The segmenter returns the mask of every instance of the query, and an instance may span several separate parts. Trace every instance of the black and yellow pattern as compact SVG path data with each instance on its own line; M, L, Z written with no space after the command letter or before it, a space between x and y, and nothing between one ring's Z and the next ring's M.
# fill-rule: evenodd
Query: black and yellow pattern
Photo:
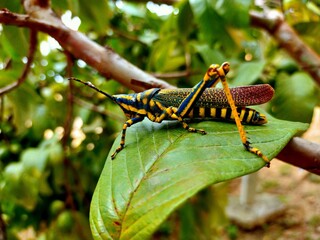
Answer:
M214 119L219 120L234 121L234 115L233 117L231 108L212 108L198 107L194 107L189 113L186 117L186 118L193 119L200 119L207 120ZM253 109L244 107L237 107L237 112L239 116L241 123L247 124L260 125L267 123L267 119L266 116Z
M269 167L269 160L259 149L252 147L247 139L242 123L249 124L259 125L267 123L266 116L253 109L248 108L245 106L260 104L267 102L272 98L274 92L272 88L267 84L234 88L229 89L226 79L226 75L230 69L229 63L223 63L221 66L217 65L211 65L200 82L191 89L178 89L174 90L154 88L138 93L128 94L110 95L98 89L90 82L84 82L74 78L70 78L88 86L103 94L119 105L128 119L124 124L123 127L120 145L112 155L112 159L124 148L126 132L127 128L141 121L146 117L152 121L160 123L164 120L177 120L182 123L183 128L191 132L198 132L202 134L206 134L205 130L192 128L184 120L191 119L209 120L214 119L232 121L236 122L239 132L241 140L246 150L255 154L262 158ZM220 80L224 89L213 89Z

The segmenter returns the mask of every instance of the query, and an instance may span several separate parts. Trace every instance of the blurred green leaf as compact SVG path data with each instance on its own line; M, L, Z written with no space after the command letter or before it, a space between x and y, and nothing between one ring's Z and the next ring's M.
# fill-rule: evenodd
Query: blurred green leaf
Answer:
M38 105L36 109L33 112L31 116L32 126L31 130L32 134L35 138L41 139L45 130L54 126L51 116L50 112L47 107L43 104L42 105Z
M285 13L286 19L287 22L292 25L301 22L307 22L318 21L320 20L319 15L315 12L317 12L316 8L312 8L317 6L313 5L311 1L310 2L298 1L286 0L285 2L284 0L282 7Z
M15 126L17 129L17 133L21 134L21 133L26 131L28 127L32 124L31 119L37 105L40 101L40 97L36 94L35 90L25 83L18 88L11 92L7 95L9 99L14 112L15 117L14 120Z
M229 1L218 0L215 7L218 13L225 19L227 23L234 27L242 28L246 27L245 28L249 27L249 9L253 1L249 0L227 0Z
M92 232L95 239L148 239L166 217L187 199L202 189L212 184L245 175L258 170L266 164L262 159L246 151L239 138L237 127L233 124L205 121L191 126L207 130L207 135L189 133L176 124L167 122L160 124L145 121L140 124L135 125L127 131L126 146L124 150L119 153L114 161L108 157L94 194L91 206L90 221ZM293 135L308 128L306 124L282 121L271 118L266 126L246 126L246 130L251 139L252 145L261 149L263 153L271 159L286 145ZM118 147L119 137L111 149L111 153Z
M78 211L65 210L59 214L56 221L52 222L48 231L44 233L43 239L63 239L74 240L83 239L83 240L87 239L91 239L90 231L88 221L86 216L82 213Z
M218 50L211 48L206 44L194 44L194 47L197 53L199 53L201 57L202 57L204 61L206 66L208 67L212 64L222 64L226 59L226 58L222 52Z
M26 168L22 162L18 162L16 163L11 163L5 168L4 173L4 179L6 183L1 190L1 195L6 197L1 200L3 204L7 203L9 205L13 206L15 205L22 206L29 211L33 210L37 203L38 199L39 185L41 184L40 177L41 175L37 169ZM13 192L16 194L11 194Z
M79 10L79 16L82 21L81 28L85 28L86 32L87 31L92 29L99 34L105 33L105 32L108 27L109 20L112 16L112 12L109 8L109 6L108 1L97 1L91 2L93 1L80 0L79 3L80 12Z
M179 13L177 21L177 26L179 31L181 35L181 37L188 37L188 34L193 30L194 26L193 15L189 1L182 1L179 6Z
M24 151L21 157L21 161L25 169L36 169L41 173L44 171L47 161L49 154L48 150L47 149L39 148L29 148Z
M178 39L172 36L167 38L163 39L155 44L154 50L151 55L150 64L151 65L156 69L159 71L167 72L169 71L173 71L177 69L185 64L185 57L179 53L183 52L182 51L182 47L179 42Z
M319 90L316 86L311 77L307 74L303 72L298 72L290 76L283 74L279 74L276 80L276 91L275 96L272 101L271 111L273 115L279 118L293 121L310 122L312 117L314 107L319 103Z
M7 85L11 84L16 81L17 81L20 76L22 71L23 71L24 64L20 61L18 62L20 63L16 62L13 63L14 67L14 68L9 69L4 71L4 70L1 71L0 78L0 86L3 87L7 86Z
M181 228L180 239L216 239L220 239L221 233L225 227L228 221L225 212L225 208L228 202L227 198L228 194L228 190L227 183L225 182L223 183L214 185L207 188L201 191L184 204L178 211L181 220Z
M234 84L239 86L246 85L252 85L258 78L261 75L265 65L265 63L264 61L260 61L258 62L248 62L242 63L239 67L237 71L237 75L235 77L233 82Z
M4 49L10 57L11 58L18 61L21 61L23 57L27 55L28 43L28 41L27 30L26 30L22 28L18 28L14 26L4 26L2 31L1 38L1 39Z
M5 8L9 9L10 10L15 12L19 12L23 11L23 7L19 1L5 0L1 0L0 5L0 9Z
M310 22L304 23L306 22L301 22L297 24L294 26L297 31L303 40L319 54L320 54L320 45L318 41L318 40L320 37L320 16L318 21Z
M212 44L213 41L219 40L223 40L223 44L228 47L224 49L231 52L235 44L232 38L228 32L226 26L222 23L224 22L222 18L215 10L210 1L206 0L205 1L199 0L191 0L190 3L192 9L195 16L196 21L200 27L201 33L203 40L207 41L207 42Z

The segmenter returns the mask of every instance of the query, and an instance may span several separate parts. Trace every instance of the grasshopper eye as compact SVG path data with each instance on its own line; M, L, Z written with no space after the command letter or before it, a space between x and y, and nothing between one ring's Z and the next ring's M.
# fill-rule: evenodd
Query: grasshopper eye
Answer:
M221 67L223 69L225 74L227 74L230 70L230 64L228 62L224 62Z

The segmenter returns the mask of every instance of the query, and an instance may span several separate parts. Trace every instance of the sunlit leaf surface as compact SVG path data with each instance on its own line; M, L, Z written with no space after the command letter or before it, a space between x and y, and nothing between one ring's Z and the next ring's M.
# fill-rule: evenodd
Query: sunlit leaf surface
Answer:
M193 127L205 129L208 134L204 135L189 133L180 127L177 123L167 122L160 124L145 121L128 129L125 149L119 153L114 161L108 158L95 191L91 206L90 221L94 239L147 239L174 209L187 199L208 185L238 177L258 170L266 164L258 157L244 150L240 140L235 124L209 121L192 124ZM253 146L260 148L272 160L278 153L295 134L306 129L307 124L283 121L271 119L267 125L261 126L245 126ZM115 150L119 143L118 137L111 151Z

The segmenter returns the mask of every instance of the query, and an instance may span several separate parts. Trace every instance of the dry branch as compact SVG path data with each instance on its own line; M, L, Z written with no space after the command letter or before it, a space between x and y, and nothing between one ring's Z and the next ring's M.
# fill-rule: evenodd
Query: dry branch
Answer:
M285 162L304 169L315 174L320 175L320 144L314 143L298 137L294 137L278 155L277 158Z
M282 14L277 11L270 10L260 13L261 12L252 11L250 12L251 24L254 27L262 28L268 32L278 43L281 48L285 49L288 54L299 64L303 70L310 74L320 87L320 56L307 45L303 42L299 36L293 29L285 20Z
M81 59L94 68L102 75L109 79L113 79L133 90L138 91L146 90L131 84L131 79L138 79L146 82L154 87L167 88L173 88L173 86L161 80L156 78L133 65L113 51L111 48L106 48L99 45L91 40L82 33L72 30L65 26L59 18L55 16L51 10L39 8L34 9L29 15L23 14L19 14L13 13L6 9L0 10L0 23L8 25L14 25L20 27L24 27L40 31L46 33L58 41L62 48L63 48L76 58Z

